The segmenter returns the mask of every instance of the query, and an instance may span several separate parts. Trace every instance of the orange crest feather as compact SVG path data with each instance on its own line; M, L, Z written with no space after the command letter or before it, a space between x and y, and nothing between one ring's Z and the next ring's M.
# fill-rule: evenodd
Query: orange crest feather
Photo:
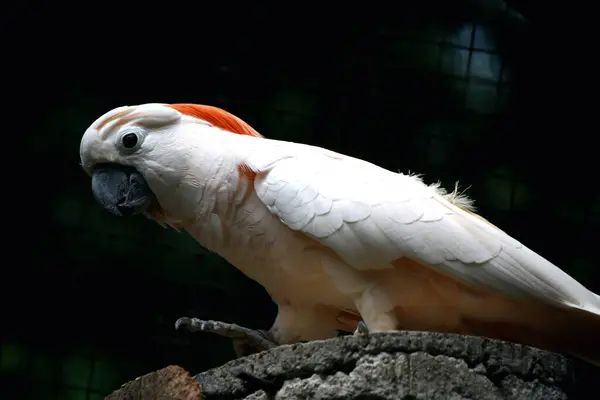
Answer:
M201 119L221 129L234 133L262 138L263 136L257 132L257 131L244 121L232 114L222 109L213 106L193 104L170 104L169 107L174 109L185 115Z

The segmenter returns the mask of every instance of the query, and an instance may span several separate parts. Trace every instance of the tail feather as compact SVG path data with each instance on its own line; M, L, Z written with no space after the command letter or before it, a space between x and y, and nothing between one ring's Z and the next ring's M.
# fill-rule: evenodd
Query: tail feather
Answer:
M526 321L516 322L493 322L470 319L463 319L464 324L472 334L520 343L576 357L596 366L600 367L600 315L579 309L547 309L542 313L538 314L538 316Z

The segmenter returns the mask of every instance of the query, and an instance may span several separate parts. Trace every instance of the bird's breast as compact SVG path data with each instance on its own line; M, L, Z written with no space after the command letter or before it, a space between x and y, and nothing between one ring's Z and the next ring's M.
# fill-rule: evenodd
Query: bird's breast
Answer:
M278 303L285 301L307 303L315 302L340 307L353 307L352 303L346 295L338 289L335 283L328 274L324 261L327 257L327 250L303 233L294 231L282 223L278 217L272 214L253 193L235 212L228 215L213 214L212 218L199 221L186 227L187 231L203 246L221 256L247 276L262 285Z

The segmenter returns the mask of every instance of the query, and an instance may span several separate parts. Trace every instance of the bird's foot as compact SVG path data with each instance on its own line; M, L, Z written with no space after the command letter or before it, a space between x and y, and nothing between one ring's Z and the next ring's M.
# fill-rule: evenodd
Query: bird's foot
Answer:
M363 321L362 321L358 323L356 330L355 330L353 335L356 336L365 336L369 335L369 330L365 322Z
M195 318L181 317L175 323L175 329L179 329L182 325L192 332L208 332L217 334L231 339L233 343L235 353L239 357L241 357L260 352L278 346L271 334L267 331L250 329L234 324L210 320L202 320Z

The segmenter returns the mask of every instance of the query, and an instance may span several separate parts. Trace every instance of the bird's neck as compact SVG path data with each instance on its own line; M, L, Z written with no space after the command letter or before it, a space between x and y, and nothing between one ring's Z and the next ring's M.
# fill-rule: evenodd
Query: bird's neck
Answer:
M240 227L244 216L249 212L247 204L248 198L253 192L252 181L237 166L235 162L230 165L222 168L227 171L218 178L206 179L203 185L198 185L197 190L201 191L200 200L192 204L194 213L186 212L187 217L182 219L182 226L203 246L227 258L225 253L231 247L235 245L237 231Z

